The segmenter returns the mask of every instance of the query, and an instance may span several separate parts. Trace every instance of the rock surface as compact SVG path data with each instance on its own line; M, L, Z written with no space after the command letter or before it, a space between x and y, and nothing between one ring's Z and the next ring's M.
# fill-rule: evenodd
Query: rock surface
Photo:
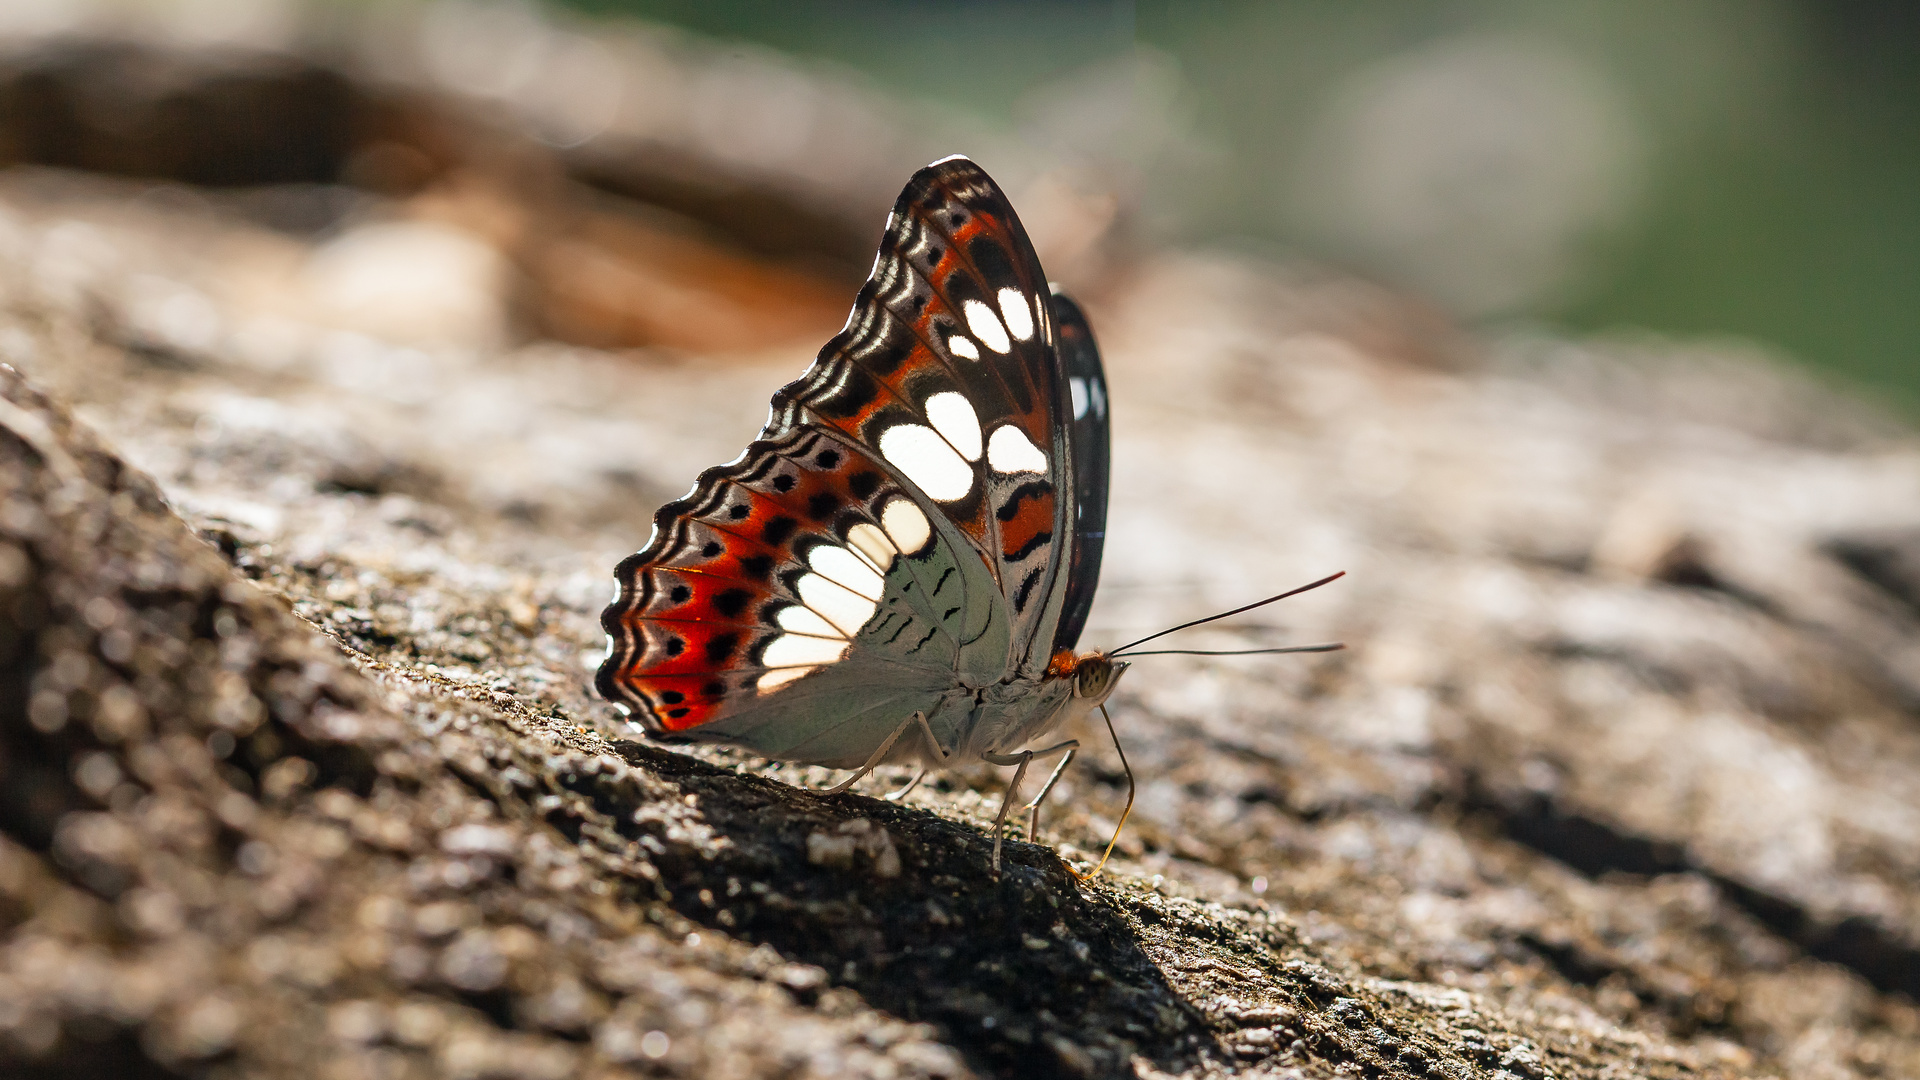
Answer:
M587 688L613 563L644 541L652 508L743 445L807 349L730 358L399 340L288 311L308 244L226 212L41 175L7 181L0 446L0 1052L10 1075L429 1077L705 1076L1920 1076L1920 440L1899 426L1747 356L1670 345L1445 339L1413 306L1347 283L1194 255L1140 262L1089 300L1114 382L1115 482L1107 571L1087 642L1106 645L1342 569L1349 577L1247 624L1190 632L1188 648L1342 639L1350 650L1324 657L1143 658L1114 700L1141 797L1107 876L1078 884L1060 862L1098 852L1123 804L1122 772L1101 731L1054 798L1041 845L1015 841L996 880L986 832L1004 776L963 771L891 805L869 795L817 796L825 772L646 744Z

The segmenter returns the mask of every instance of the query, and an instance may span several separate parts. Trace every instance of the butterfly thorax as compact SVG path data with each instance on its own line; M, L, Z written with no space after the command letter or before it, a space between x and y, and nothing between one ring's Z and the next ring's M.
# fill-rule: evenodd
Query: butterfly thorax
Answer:
M1010 680L981 692L981 708L965 746L971 759L983 751L998 754L1010 753L1079 720L1104 702L1128 665L1096 651L1077 656L1064 649L1055 654L1044 675L1036 680Z

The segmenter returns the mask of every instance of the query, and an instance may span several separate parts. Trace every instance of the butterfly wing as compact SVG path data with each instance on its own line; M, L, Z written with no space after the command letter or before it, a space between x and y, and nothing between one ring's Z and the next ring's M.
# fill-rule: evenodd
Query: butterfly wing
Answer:
M1064 560L1073 528L1074 456L1066 377L1054 345L1053 301L1024 230L998 187L972 162L954 157L918 171L901 194L849 321L804 375L775 394L767 427L737 462L704 472L691 493L657 512L653 541L617 571L621 592L603 615L611 650L599 673L599 688L655 732L731 741L781 759L856 764L915 711L927 712L943 745L954 746L967 715L960 703L973 689L1044 671L1073 577Z
M950 686L964 619L938 614L959 606L958 547L883 467L831 429L795 428L752 444L737 462L707 470L687 497L660 508L651 543L616 569L620 593L602 615L611 650L598 675L599 689L654 733L739 742L769 756L792 760L859 760L914 710L931 712Z
M1058 493L1073 490L1072 461L1062 420L1064 383L1054 342L1049 289L1030 242L1006 197L985 173L965 158L951 158L923 169L910 180L891 214L876 262L845 331L823 351L814 371L776 397L774 423L831 425L871 448L960 530L988 576L968 581L980 610L997 616L964 641L959 670L967 680L1000 680L1010 671L1044 670L1051 647L1073 508Z
M1103 551L1109 483L1110 438L1107 389L1101 359L1088 322L1076 303L1056 289L1052 298L1057 350L1069 393L1069 445L1074 474L1073 540L1060 618L1054 640L1054 651L1073 650L1085 625L1097 586Z

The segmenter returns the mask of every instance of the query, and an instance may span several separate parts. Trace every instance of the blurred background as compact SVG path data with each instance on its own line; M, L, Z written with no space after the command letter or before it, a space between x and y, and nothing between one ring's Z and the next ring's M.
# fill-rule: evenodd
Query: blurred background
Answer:
M522 777L554 767L536 726L442 723L445 688L619 731L585 679L603 657L608 572L695 474L734 455L765 419L767 396L842 325L894 199L914 168L962 151L1005 187L1050 271L1088 306L1115 384L1114 501L1090 643L1128 640L1341 569L1350 577L1246 623L1194 632L1196 649L1339 640L1353 648L1309 663L1177 657L1121 688L1140 797L1123 854L1236 905L1257 892L1297 913L1328 968L1480 987L1521 1015L1644 1018L1735 1071L1817 1077L1920 1075L1920 488L1920 5L1879 0L1223 0L1217 3L792 0L0 0L0 359L70 405L241 571L404 679L438 759L471 778L483 728ZM303 890L337 889L302 912L360 912L377 887L301 854L280 844L284 868L234 886L231 921L143 884L101 927L149 927L177 1001L212 994L227 965L176 963L172 942L255 959L180 1055L259 1045L306 1065L322 1026L249 1023L250 1002L333 1004L325 978L288 997L237 989L360 964L253 948ZM47 631L39 732L169 730L176 700L112 673L131 618L86 604ZM846 971L842 917L768 905L755 925L711 904L741 864L672 840L696 874L675 903L727 948L756 936ZM394 929L393 993L486 993L460 1031L572 1024L533 1048L565 1076L592 1018L552 1022L446 966L466 948ZM853 983L883 1008L973 1033L1007 976L962 954L923 985ZM24 1002L91 1002L123 979L35 947L0 951ZM1091 849L1123 811L1118 758L1065 780L1050 827ZM152 804L104 753L48 758L47 786L131 815ZM254 679L228 716L281 717L281 660L237 661ZM446 819L425 794L415 811L364 804L423 843ZM173 627L178 600L125 594L142 627ZM1168 985L1205 1002L1223 984L1168 963ZM966 817L992 803L916 794ZM45 1048L61 1029L22 1006ZM1834 400L1823 380L1888 408ZM2 513L14 536L43 519Z
M332 318L388 335L452 333L479 341L546 336L592 345L748 350L837 328L891 198L910 169L952 151L976 157L1009 187L1055 275L1089 291L1143 250L1197 245L1351 272L1424 298L1471 326L1735 339L1920 413L1920 7L1900 0L1620 0L1542 4L1511 0L1224 0L1202 3L1041 0L731 0L380 3L333 0L10 0L0 7L0 155L17 202L63 198L54 168L163 181L119 194L216 205L316 245L296 271L306 295L296 321ZM193 318L177 309L141 332L193 339Z
M1640 326L1667 333L1741 336L1769 344L1811 365L1920 400L1920 5L1894 0L1640 0L1538 4L1522 0L1034 3L734 3L581 1L586 10L627 12L848 65L897 95L936 102L1047 149L1138 167L1140 208L1157 241L1217 243L1336 261L1427 294L1468 319L1537 319L1590 331Z

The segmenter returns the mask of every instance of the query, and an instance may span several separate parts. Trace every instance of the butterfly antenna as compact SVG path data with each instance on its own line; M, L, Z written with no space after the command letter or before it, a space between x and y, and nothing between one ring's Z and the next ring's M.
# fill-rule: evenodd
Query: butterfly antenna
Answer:
M1148 636L1111 651L1106 655L1116 657L1137 646L1178 631L1230 617L1248 611L1318 588L1344 576L1346 572L1342 571L1310 583L1268 598L1238 608L1181 624ZM1325 646L1316 646L1295 650L1271 650L1276 651L1331 651Z
M1166 655L1191 655L1216 656L1261 655L1288 653L1310 653L1338 651L1345 648L1345 644L1337 642L1304 646L1282 647L1241 650L1153 650L1131 653L1131 656Z
M1112 836L1098 864L1089 872L1083 875L1073 869L1070 864L1065 868L1078 881L1088 881L1099 875L1109 859L1134 805L1136 790L1135 780L1105 705L1101 704L1099 708L1118 754L1128 783L1128 793L1125 807Z

